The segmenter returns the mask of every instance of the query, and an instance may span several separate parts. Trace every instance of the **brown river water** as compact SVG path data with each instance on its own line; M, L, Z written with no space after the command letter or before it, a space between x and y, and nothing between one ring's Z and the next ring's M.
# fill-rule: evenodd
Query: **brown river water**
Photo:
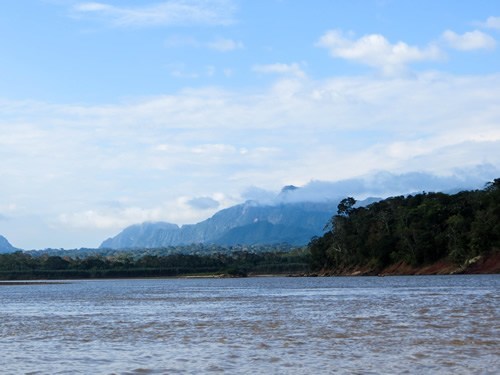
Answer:
M199 374L216 373L241 374L500 374L500 275L457 276L290 278L194 279L102 280L33 285L0 285L0 374Z

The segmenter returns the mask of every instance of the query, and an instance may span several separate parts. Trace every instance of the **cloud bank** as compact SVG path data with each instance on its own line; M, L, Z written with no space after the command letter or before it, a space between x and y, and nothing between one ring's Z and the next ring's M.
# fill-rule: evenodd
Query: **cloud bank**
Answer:
M461 35L447 29L442 36L445 42L452 48L459 50L465 51L481 49L494 49L496 46L496 40L489 35L477 30L465 33Z
M219 207L219 202L216 200L210 197L195 197L197 198L190 199L187 203L192 207L196 209L204 210L209 209L215 209Z
M492 16L490 17L486 18L488 19L481 25L484 27L492 29L500 30L500 17Z
M234 20L235 6L231 0L171 0L154 4L130 7L116 6L105 3L95 2L90 2L78 3L74 5L72 11L75 16L88 17L95 17L116 27L137 27L160 26L172 26L203 25L210 26L231 24Z
M14 222L17 218L32 214L46 217L44 222L74 228L116 231L127 225L144 221L166 221L182 224L200 221L216 211L255 196L265 197L268 191L279 191L282 186L292 184L302 186L313 180L334 181L346 180L378 170L386 170L399 174L417 171L444 176L455 173L457 168L471 168L478 165L500 166L500 75L459 77L445 74L427 73L405 78L343 77L319 82L306 78L281 78L266 89L249 92L241 92L212 88L182 90L175 94L106 105L58 105L40 102L0 100L0 109L3 115L0 121L0 168L3 180L0 186L0 207L10 207L10 212L0 211ZM19 246L26 246L12 235L8 235ZM103 205L112 201L120 201L120 206ZM414 190L430 190L432 186L419 186ZM250 185L263 190L247 191Z
M185 47L196 48L206 48L221 52L228 52L238 50L244 48L244 42L235 40L228 38L217 38L213 40L204 42L197 39L191 36L177 35L173 35L166 39L165 46L169 48Z
M296 63L287 64L281 63L273 63L275 64L254 65L252 69L255 72L265 74L275 74L286 75L299 78L304 78L306 75L302 69L300 64Z
M441 58L442 54L438 47L434 45L429 45L424 48L409 45L400 41L396 43L392 44L382 35L378 34L371 34L355 39L339 30L330 30L323 35L319 40L316 45L327 49L332 57L336 58L340 58L352 61L379 69L384 73L390 75L404 71L407 65L416 62L433 60L437 60Z
M372 197L384 198L394 196L425 192L444 192L453 193L463 190L483 189L486 181L491 181L500 175L500 168L487 164L461 169L456 169L445 175L440 175L423 172L413 172L397 174L386 171L375 172L359 177L332 182L326 181L312 181L300 188L274 197L274 204L282 202L313 202L336 201L351 196L361 200ZM270 204L270 201L263 201L264 204Z

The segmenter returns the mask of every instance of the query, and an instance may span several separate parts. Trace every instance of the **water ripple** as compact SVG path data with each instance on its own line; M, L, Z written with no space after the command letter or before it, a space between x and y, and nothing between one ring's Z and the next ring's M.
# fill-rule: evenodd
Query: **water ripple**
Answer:
M273 373L299 374L340 372L369 374L422 373L493 374L500 366L499 341L500 334L499 276L454 276L450 277L322 278L269 278L214 280L127 280L85 281L67 284L35 285L14 285L0 288L0 349L3 355L2 374L157 374L240 373L252 374Z

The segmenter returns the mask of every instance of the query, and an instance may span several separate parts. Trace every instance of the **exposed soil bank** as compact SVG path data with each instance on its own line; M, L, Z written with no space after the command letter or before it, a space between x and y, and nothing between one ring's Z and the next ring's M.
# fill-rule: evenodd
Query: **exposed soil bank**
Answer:
M432 264L419 267L415 267L403 262L396 263L383 269L379 269L368 266L331 270L324 270L311 276L384 276L409 275L439 275L462 274L496 274L500 273L500 250L489 254L476 257L467 261L462 265L459 266L451 261L444 259Z

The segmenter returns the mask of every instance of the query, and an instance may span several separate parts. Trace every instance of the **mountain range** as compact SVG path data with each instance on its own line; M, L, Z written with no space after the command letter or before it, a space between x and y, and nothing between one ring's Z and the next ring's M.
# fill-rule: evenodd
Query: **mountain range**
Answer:
M196 244L239 245L269 245L283 243L299 246L306 245L312 237L323 235L326 224L337 211L337 206L340 200L348 196L367 197L367 192L384 197L428 190L450 192L478 186L478 181L483 179L465 171L451 176L436 176L416 172L397 175L386 172L379 172L365 178L356 178L335 182L313 181L299 188L292 185L286 186L277 194L258 189L249 192L245 203L233 206L219 211L209 218L196 224L179 225L163 222L147 222L130 226L115 236L104 241L99 248L110 249L157 248L172 246ZM367 198L356 204L363 207L382 198ZM497 170L491 166L485 166L478 172L489 174Z
M274 205L263 205L253 201L247 202L221 210L209 218L196 224L179 226L174 224L162 222L148 222L130 226L114 237L108 239L102 243L101 248L119 249L134 248L155 248L180 245L186 245L196 243L226 245L235 245L239 244L252 245L287 243L291 245L306 245L312 237L323 234L325 226L337 209L338 201L319 203L315 202L285 203Z

